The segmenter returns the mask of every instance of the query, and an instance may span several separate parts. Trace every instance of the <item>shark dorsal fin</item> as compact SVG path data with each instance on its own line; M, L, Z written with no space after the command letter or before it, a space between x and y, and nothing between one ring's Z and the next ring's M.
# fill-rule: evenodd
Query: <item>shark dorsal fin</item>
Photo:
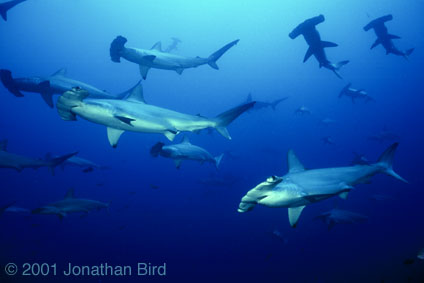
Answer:
M67 192L65 196L65 199L69 199L74 198L74 188L70 188Z
M289 173L294 173L304 171L305 169L304 167L295 154L293 150L290 149L287 156L288 168Z
M157 42L152 46L151 50L156 50L162 52L162 49L161 42L159 41Z
M60 69L51 75L52 77L55 76L65 76L67 72L67 69L66 68L62 68Z
M252 102L252 95L250 92L247 97L246 103L251 102Z
M145 99L144 98L143 88L140 82L139 84L132 89L130 93L127 97L126 100L134 102L145 103L146 103Z
M187 135L184 135L183 140L182 138L182 143L190 143L189 139Z
M0 151L4 151L6 152L7 150L8 140L6 139L2 139L4 140L0 140Z

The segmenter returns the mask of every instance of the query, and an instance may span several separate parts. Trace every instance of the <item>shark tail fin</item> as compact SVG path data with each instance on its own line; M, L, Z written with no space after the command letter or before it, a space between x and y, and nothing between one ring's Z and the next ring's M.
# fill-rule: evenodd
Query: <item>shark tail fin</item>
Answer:
M162 150L163 145L164 147L164 143L160 142L157 143L151 148L150 153L153 157L157 157L160 153Z
M127 41L127 39L125 37L121 36L117 36L112 42L110 46L110 56L112 61L115 62L119 63L121 55L120 56L121 51L125 48L125 44Z
M341 80L342 78L338 72L341 68L342 67L350 62L349 60L343 60L345 61L341 61L337 63L332 64L332 68L333 72L337 75L335 76L339 77Z
M408 183L408 181L407 181L395 172L392 167L394 156L397 148L399 144L397 143L398 142L394 143L383 152L379 158L376 164L382 168L382 172L397 179L406 183Z
M285 97L278 99L272 102L271 105L272 109L275 111L277 106L282 102L286 100L287 98L288 100L288 97Z
M237 44L239 40L235 40L222 47L222 48L212 54L208 57L208 64L214 69L218 70L219 68L216 62L222 55L232 47Z
M214 118L215 124L215 129L222 135L227 139L231 139L231 137L228 132L226 127L234 120L243 113L249 109L253 107L256 102L250 102L233 108L227 111L220 114Z
M222 159L224 155L225 154L221 154L218 156L214 157L216 169L218 169Z
M8 10L4 8L0 8L0 14L4 21L7 21L7 12Z
M3 69L1 70L0 71L0 79L3 84L14 96L18 97L22 97L24 96L19 90L16 86L12 76L12 74L10 70Z
M83 99L87 97L89 94L88 92L80 88L73 88L73 89L62 94L59 98L56 105L58 113L63 120L70 121L75 121L76 119L76 115L72 112L72 108L77 106L81 103Z
M51 168L52 175L54 175L54 168L59 165L66 161L68 159L77 154L79 152L76 152L72 153L61 156L54 158L49 159L51 160L47 160L49 164L50 170Z
M416 48L411 48L405 51L405 56L407 57L411 55L415 49Z

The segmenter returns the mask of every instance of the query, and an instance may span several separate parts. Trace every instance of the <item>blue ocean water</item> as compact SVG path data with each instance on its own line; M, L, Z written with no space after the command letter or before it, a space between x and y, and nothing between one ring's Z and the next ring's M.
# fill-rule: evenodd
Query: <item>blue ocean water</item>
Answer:
M227 140L216 132L188 133L191 142L206 149L214 155L226 154L218 171L213 165L187 161L177 170L170 159L152 157L148 152L156 142L171 143L163 135L125 132L115 149L109 145L105 127L78 118L77 122L63 121L55 109L49 109L38 93L24 93L24 98L16 98L1 84L0 139L8 139L8 151L42 159L49 152L56 155L79 151L78 155L109 168L86 173L79 168L57 168L54 177L47 168L22 170L1 169L0 207L16 200L15 206L31 209L62 199L70 188L75 188L75 196L110 203L109 210L94 211L85 217L73 213L61 220L54 216L5 212L0 218L0 282L132 282L147 281L186 282L424 282L424 263L417 258L417 253L424 248L422 173L423 149L422 88L423 36L422 38L424 1L341 1L197 1L187 0L135 1L29 0L9 10L7 22L0 20L0 68L11 70L13 77L47 76L64 67L69 76L113 93L120 93L134 86L141 78L137 65L124 60L120 64L110 61L109 45L120 34L128 39L128 46L148 49L159 40L166 47L174 36L182 41L173 53L186 56L208 56L230 41L241 40L218 60L218 72L207 65L185 71L180 75L173 71L151 69L146 80L142 82L146 102L185 113L212 117L246 101L249 92L255 101L270 101L289 95L274 111L270 108L244 113L228 127L233 140ZM346 201L336 197L307 206L301 216L297 228L290 228L286 208L269 208L258 205L253 211L243 214L236 212L241 198L252 188L272 175L283 176L287 171L286 153L292 148L307 168L348 166L357 151L373 162L394 141L400 142L393 167L409 184L382 174L374 176L371 183L355 186ZM325 49L331 61L351 60L339 71L344 79L339 79L330 71L319 67L314 57L302 64L307 45L302 37L292 40L287 36L298 24L321 13L327 20L317 26L323 40L337 43L338 47ZM388 32L402 37L394 42L400 49L415 48L408 60L385 52L381 45L369 50L376 38L373 31L364 32L363 28L370 20L393 13L393 20L387 23ZM61 273L69 264L93 266L103 264L133 266L132 276L65 276ZM330 230L316 216L335 207L367 215L367 223L339 225ZM24 263L57 265L57 275L21 276ZM338 98L339 92L349 81L354 88L365 89L375 102L352 101L347 97ZM166 276L136 276L137 262L166 265ZM383 131L395 133L396 139L377 142L368 138ZM7 276L3 268L9 263L16 263L20 271L14 276ZM310 109L311 115L296 115L295 111L302 105ZM321 139L330 135L335 145L324 144ZM336 121L326 127L319 122L326 118ZM384 196L382 200L374 200L376 194ZM179 133L174 142L179 142L183 135Z

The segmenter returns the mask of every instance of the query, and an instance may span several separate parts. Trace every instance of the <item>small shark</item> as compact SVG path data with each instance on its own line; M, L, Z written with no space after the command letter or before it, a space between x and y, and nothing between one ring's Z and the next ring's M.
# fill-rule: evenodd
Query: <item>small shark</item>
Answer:
M77 154L77 152L57 157L50 160L45 160L35 159L28 157L11 153L7 151L7 140L0 141L0 168L11 168L16 170L19 172L26 168L30 168L37 169L41 167L49 167L54 175L54 168L64 162L71 157Z
M139 65L140 72L143 79L147 79L147 74L150 68L169 70L173 70L180 74L185 70L183 69L194 68L206 64L215 69L220 69L216 63L216 62L222 55L232 47L237 44L239 40L236 40L226 45L211 55L207 58L195 57L196 58L186 57L168 53L162 51L161 43L157 41L150 50L125 47L127 40L125 37L119 36L112 41L110 48L110 55L113 62L119 63L121 57L129 61Z
M342 61L338 63L331 63L327 58L324 48L333 47L337 47L338 45L334 43L326 41L322 41L319 33L315 26L325 21L324 15L320 15L306 20L302 23L297 26L289 35L290 39L294 39L301 35L302 35L309 46L304 58L303 62L306 62L313 54L319 63L319 68L323 67L328 69L334 72L338 78L342 78L338 72L341 67L349 63L349 60Z
M15 201L10 203L9 203L3 206L0 206L0 216L5 212L6 212L8 208L9 208L16 203Z
M99 210L104 208L108 209L111 203L105 203L93 200L85 199L81 199L75 198L74 193L74 189L70 189L66 194L64 199L33 210L32 209L32 214L46 214L57 215L61 220L69 213L83 213L87 214L93 210Z
M355 103L355 99L364 99L366 103L372 101L376 101L366 93L364 89L357 89L351 88L352 83L348 83L340 92L338 97L341 98L342 96L346 96L351 98L352 99L352 103Z
M188 137L185 135L181 143L172 145L164 145L164 143L158 142L151 148L150 153L152 156L156 157L160 155L164 157L173 159L175 163L176 168L179 169L183 160L191 160L198 161L202 163L207 162L213 163L216 166L217 170L224 154L214 157L210 153L202 148L198 146L191 144Z
M380 44L383 46L386 51L386 55L388 54L392 54L404 57L406 60L408 57L414 50L414 48L411 48L405 51L400 51L394 44L392 40L395 39L400 39L400 37L396 35L389 34L385 23L392 20L393 16L390 14L378 18L372 21L365 26L364 29L366 31L373 29L377 37L376 41L373 44L370 49L374 48Z
M304 115L308 114L306 115L310 115L311 113L311 112L307 107L303 106L299 107L298 109L296 109L294 113L297 114Z
M53 108L53 94L61 94L75 87L80 87L85 89L89 94L91 98L99 98L120 99L128 95L130 90L118 95L113 95L87 84L67 77L66 74L66 69L62 68L49 76L44 77L34 76L36 77L17 78L13 78L10 70L6 70L4 69L0 70L0 79L3 84L11 93L17 97L23 97L22 91L26 92L39 93L49 107Z
M287 97L283 97L275 100L271 102L256 101L256 102L253 108L250 109L253 110L259 110L264 108L268 108L271 107L274 111L278 105L279 104L287 99L288 99L288 95ZM245 103L253 102L251 93L249 93Z
M400 138L397 134L390 131L385 127L384 127L382 131L379 133L378 134L369 136L368 139L382 143L386 141L394 141L399 139Z
M5 3L0 3L0 14L4 21L7 21L7 14L8 10L9 10L15 6L21 3L27 1L25 0L11 0L13 1L3 2Z
M172 39L172 43L167 47L165 49L163 52L168 53L173 52L171 51L176 50L178 49L177 47L180 42L181 44L181 40L175 37L170 38Z
M75 156L71 157L61 164L62 169L63 169L67 166L72 166L79 167L83 169L83 171L91 168L92 169L105 169L106 167L93 162L87 159L81 157ZM52 156L50 153L46 154L46 160L48 160L52 158Z
M326 145L336 145L336 144L332 138L331 136L327 136L325 137L324 137L320 140Z
M364 222L368 220L368 217L360 214L345 210L337 209L336 208L321 214L316 217L315 218L315 219L319 219L321 220L328 225L328 230L330 230L337 224L350 224Z
M346 200L349 191L357 184L367 183L371 177L379 173L383 173L393 177L406 183L408 182L392 170L393 159L398 143L394 143L382 154L376 163L368 165L358 165L346 167L341 167L317 169L306 170L292 150L288 151L288 164L289 172L282 177L272 176L252 189L243 197L239 206L238 211L242 213L252 210L258 204L270 207L287 207L290 225L295 228L302 211L306 205L327 199L337 195Z
M353 165L370 165L371 163L365 156L364 154L359 154L355 152L353 152L354 156L354 158L351 162L350 164Z
M63 120L75 121L77 115L91 122L107 126L108 139L112 147L116 147L119 139L124 131L128 131L150 133L160 133L165 135L171 142L177 134L182 131L195 131L210 128L214 128L222 135L228 139L231 139L226 127L242 113L254 106L255 102L248 103L229 110L221 114L214 118L208 118L185 114L159 107L147 104L144 99L142 85L138 84L126 99L121 100L99 99L86 99L89 93L83 89L75 88L71 91L67 91L63 95L59 97L57 104L58 113Z

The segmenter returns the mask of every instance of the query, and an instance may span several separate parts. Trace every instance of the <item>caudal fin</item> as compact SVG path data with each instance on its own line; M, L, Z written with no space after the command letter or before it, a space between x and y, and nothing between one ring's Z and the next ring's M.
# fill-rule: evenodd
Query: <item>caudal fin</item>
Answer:
M22 97L24 96L19 90L16 86L10 70L9 70L4 69L0 70L0 79L5 88L7 88L14 96L18 97Z
M73 88L73 89L62 94L59 98L56 105L58 113L63 120L70 121L75 121L76 119L76 115L72 112L72 108L77 106L81 104L82 100L88 96L89 94L87 91L80 88Z
M343 79L339 73L338 72L341 68L342 67L350 62L349 60L343 60L345 61L341 61L337 63L331 64L332 68L332 70L336 75L338 77L341 79Z
M216 62L224 53L239 42L239 40L235 40L235 41L229 43L217 51L212 54L208 57L208 64L213 68L218 70L219 68Z
M382 168L382 172L397 179L406 183L408 183L408 182L394 171L392 167L395 152L399 144L398 143L394 143L383 152L377 162L377 166L379 166Z
M112 42L110 46L110 56L112 61L115 62L119 63L120 62L121 52L125 47L125 42L126 44L127 40L125 37L121 36L117 36Z
M215 165L217 169L218 169L222 159L224 155L225 154L221 154L221 155L215 157L214 159L215 161Z
M278 105L279 104L289 98L287 97L289 96L285 97L284 97L276 100L271 103L271 106L274 111Z
M227 139L231 139L231 137L228 132L226 127L234 120L244 112L253 107L256 102L255 101L253 102L247 103L236 107L229 110L221 114L214 118L216 124L215 127L216 130Z
M54 168L59 165L66 161L68 159L77 154L79 152L75 152L73 153L72 153L61 156L48 160L49 166L51 170L52 174L53 176L54 174Z

